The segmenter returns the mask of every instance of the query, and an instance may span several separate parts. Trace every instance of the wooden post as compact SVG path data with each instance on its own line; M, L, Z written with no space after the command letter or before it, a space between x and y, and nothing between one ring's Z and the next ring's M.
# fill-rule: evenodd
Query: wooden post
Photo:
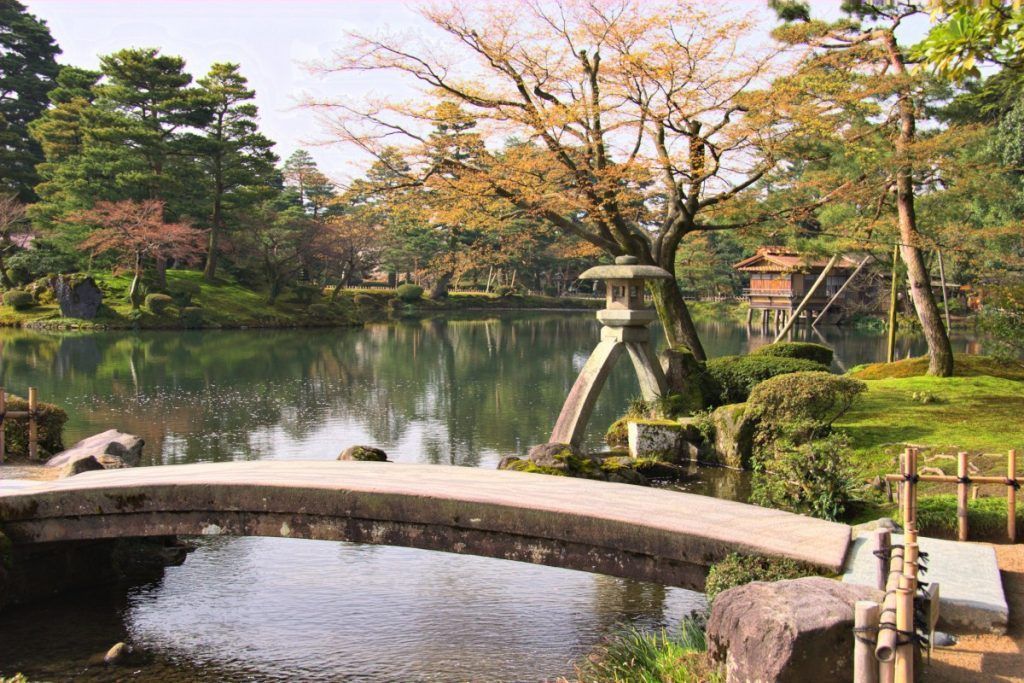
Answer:
M817 290L826 279L828 275L840 258L840 254L836 253L829 261L811 287L799 305L792 312L785 325L775 338L774 342L780 341L789 331L793 324L804 310Z
M880 607L878 603L873 601L856 601L855 605L854 674L853 679L854 683L876 683L878 679L879 668L871 641L865 634L878 625Z
M770 313L769 309L762 309L762 320L761 318L762 327L767 327L769 323L769 317Z
M4 388L0 386L0 463L4 462L5 456L5 436L6 402L6 394Z
M820 311L811 326L815 328L818 323L824 316L830 308L838 299L846 288L865 266L871 257L868 254L862 261Z
M894 246L891 280L892 280L888 322L887 357L886 362L889 363L893 362L895 358L895 348L897 317L898 270L899 254L899 247L898 244Z
M942 290L942 299L944 307L944 314L946 329L948 334L951 326L950 321L950 317L946 287L946 282L944 270L944 264L941 249L937 250L940 279L940 282Z
M957 505L958 541L967 541L969 532L968 523L968 452L959 452L957 458Z
M29 424L28 447L29 459L35 461L38 456L38 428L36 415L37 407L37 389L31 386L28 390L28 413Z
M1012 543L1016 543L1016 451L1012 449L1008 451L1007 464L1007 505L1008 509L1007 528L1008 540Z
M746 324L748 327L751 326L754 310L753 308L748 308L746 319Z
M872 550L877 559L876 580L876 586L878 590L885 591L891 562L891 532L887 529L877 529L872 536Z

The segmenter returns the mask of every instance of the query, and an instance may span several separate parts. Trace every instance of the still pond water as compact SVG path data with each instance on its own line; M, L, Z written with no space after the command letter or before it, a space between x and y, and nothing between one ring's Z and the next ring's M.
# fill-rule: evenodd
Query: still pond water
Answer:
M162 581L129 589L102 591L8 611L0 617L0 675L22 671L35 680L248 681L538 681L571 674L573 661L623 624L673 628L686 613L703 606L703 596L688 591L527 564L399 548L268 538L205 538L183 566L168 569ZM0 330L0 384L19 394L30 384L39 387L41 399L64 406L70 415L66 436L68 443L113 426L146 438L145 465L260 459L333 459L347 446L360 443L380 446L397 461L493 468L503 454L520 453L545 440L566 394L599 334L591 313L538 313L470 320L420 320L336 330L53 333ZM884 356L884 337L829 328L809 339L830 343L837 351L837 369ZM610 378L591 425L593 443L638 390L628 362L623 360ZM711 356L747 352L770 339L727 320L701 324L702 337ZM87 666L89 659L122 639L145 654L145 663L131 670ZM697 492L735 485L726 476L695 485ZM922 352L919 340L902 339L900 355ZM957 351L974 350L967 341L957 341Z

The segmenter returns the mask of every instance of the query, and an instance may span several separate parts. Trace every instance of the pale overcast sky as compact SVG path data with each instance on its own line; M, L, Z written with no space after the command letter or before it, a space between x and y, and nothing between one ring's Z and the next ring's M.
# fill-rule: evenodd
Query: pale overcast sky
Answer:
M346 30L373 32L380 29L426 31L425 22L402 0L22 0L32 13L46 21L63 52L59 62L90 68L98 67L98 56L126 47L159 47L163 53L185 57L189 73L200 78L215 61L237 62L256 91L263 132L278 143L276 151L283 159L300 146L309 149L324 171L340 182L360 173L366 162L350 150L332 146L318 146L325 136L313 113L297 106L305 94L339 99L350 93L357 97L367 92L397 92L402 86L379 75L334 77L328 81L310 74L303 64L328 57L341 43ZM834 16L839 0L815 0L816 12ZM751 9L764 9L764 0L746 0ZM766 20L766 33L772 26Z

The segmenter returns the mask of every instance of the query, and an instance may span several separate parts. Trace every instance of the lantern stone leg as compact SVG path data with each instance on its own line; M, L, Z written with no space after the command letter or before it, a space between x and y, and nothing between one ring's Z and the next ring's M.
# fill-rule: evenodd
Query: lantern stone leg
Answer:
M621 342L606 338L600 342L591 354L576 380L563 406L550 439L551 443L567 443L577 447L583 441L586 428L601 390L611 369L625 348Z
M579 448L585 436L585 431L600 392L612 367L623 351L628 352L637 375L643 397L647 402L667 394L667 382L660 366L654 358L650 348L648 325L658 317L644 299L644 285L646 280L672 278L666 270L650 265L640 265L634 257L619 256L614 265L594 267L580 275L580 279L606 280L606 308L598 312L597 317L603 324L600 341L581 371L561 411L550 439L551 443L566 443Z

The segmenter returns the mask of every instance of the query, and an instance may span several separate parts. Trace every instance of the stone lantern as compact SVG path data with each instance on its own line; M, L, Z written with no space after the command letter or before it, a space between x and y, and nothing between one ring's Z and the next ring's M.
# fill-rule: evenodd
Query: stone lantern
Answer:
M628 352L638 377L642 396L646 400L652 400L667 393L666 380L661 368L654 360L650 347L648 325L657 319L657 315L645 298L645 281L655 279L671 279L671 274L658 266L639 265L636 258L631 256L618 256L614 265L595 266L580 274L580 279L604 280L606 284L606 308L597 312L597 319L603 324L600 341L581 371L561 411L550 439L551 443L567 443L577 447L582 442L586 427L599 394L610 370L623 351Z

